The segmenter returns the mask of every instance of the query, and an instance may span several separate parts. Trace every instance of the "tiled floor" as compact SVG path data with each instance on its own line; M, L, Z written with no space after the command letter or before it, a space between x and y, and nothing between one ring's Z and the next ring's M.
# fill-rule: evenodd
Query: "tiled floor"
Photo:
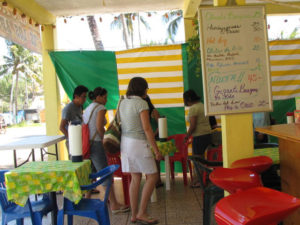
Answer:
M177 176L171 184L171 190L166 192L165 187L157 188L157 202L149 204L148 210L150 215L154 217L159 219L161 225L202 225L202 195L200 189L193 189L188 186L184 186L182 177ZM111 225L128 225L132 224L130 221L130 212L126 213L114 215L110 215ZM74 217L74 225L97 225L97 222L91 219L79 217ZM117 198L123 199L121 186L121 182L116 181L116 191L118 194ZM43 225L51 225L50 214L48 217L43 219ZM25 225L30 225L32 222L28 219L25 220ZM58 203L60 206L62 196L58 194ZM66 218L64 224L68 224ZM93 195L93 197L97 197L97 195ZM10 224L14 224L12 221Z
M202 198L200 189L193 189L188 186L184 186L183 183L182 177L176 177L175 181L171 183L171 190L166 192L165 187L157 188L157 202L149 204L149 214L155 218L159 219L161 225L202 225ZM130 219L130 212L122 215L111 215L111 225L127 225L131 224Z

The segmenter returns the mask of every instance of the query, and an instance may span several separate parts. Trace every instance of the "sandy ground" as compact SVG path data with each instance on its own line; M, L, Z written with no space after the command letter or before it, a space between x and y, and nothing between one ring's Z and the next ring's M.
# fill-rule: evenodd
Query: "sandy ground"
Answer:
M4 134L0 134L0 146L5 144L14 140L16 140L22 137L38 135L45 135L46 131L45 124L40 125L42 126L23 127L17 128L7 128L6 133ZM12 149L7 149L9 150L0 150L0 169L13 168L13 153ZM22 162L23 160L27 158L31 150L27 149L19 149L21 150L17 150L17 158L18 162ZM40 154L35 154L38 161L40 156Z

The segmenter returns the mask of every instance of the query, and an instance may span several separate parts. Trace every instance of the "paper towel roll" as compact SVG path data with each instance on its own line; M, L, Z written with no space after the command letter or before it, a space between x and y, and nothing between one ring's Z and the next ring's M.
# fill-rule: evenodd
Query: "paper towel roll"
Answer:
M69 144L69 150L72 157L72 161L79 161L81 160L82 162L82 126L80 125L74 125L70 124L68 128ZM74 160L73 159L74 157Z
M166 141L168 136L167 125L167 118L163 117L162 117L158 119L159 136L160 141Z

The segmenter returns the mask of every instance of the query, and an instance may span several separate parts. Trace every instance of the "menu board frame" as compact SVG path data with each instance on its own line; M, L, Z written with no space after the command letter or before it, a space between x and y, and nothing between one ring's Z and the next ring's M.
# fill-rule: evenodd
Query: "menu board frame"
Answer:
M245 113L269 111L273 110L272 94L267 32L266 25L265 7L260 5L255 6L204 7L198 9L200 36L200 45L202 66L205 114L208 115L221 115L239 113Z

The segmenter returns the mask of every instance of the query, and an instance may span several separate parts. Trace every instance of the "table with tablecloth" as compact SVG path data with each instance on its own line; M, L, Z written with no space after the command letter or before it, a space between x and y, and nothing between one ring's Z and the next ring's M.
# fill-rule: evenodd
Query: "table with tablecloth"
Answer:
M73 202L78 203L82 197L82 192L80 186L90 184L89 174L91 173L91 164L90 160L84 160L86 161L75 163L68 161L38 161L26 163L22 166L12 170L5 174L5 178L7 191L7 195L8 199L22 206L24 206L30 194L39 194L60 191L62 191L64 196Z
M270 157L273 161L273 164L280 164L279 152L279 148L277 147L266 147L268 148L264 148L254 149L254 156L266 156Z
M175 145L173 140L169 140L164 142L158 141L156 143L160 152L164 157L165 163L166 181L166 190L170 190L170 167L169 156L174 154L178 150Z

